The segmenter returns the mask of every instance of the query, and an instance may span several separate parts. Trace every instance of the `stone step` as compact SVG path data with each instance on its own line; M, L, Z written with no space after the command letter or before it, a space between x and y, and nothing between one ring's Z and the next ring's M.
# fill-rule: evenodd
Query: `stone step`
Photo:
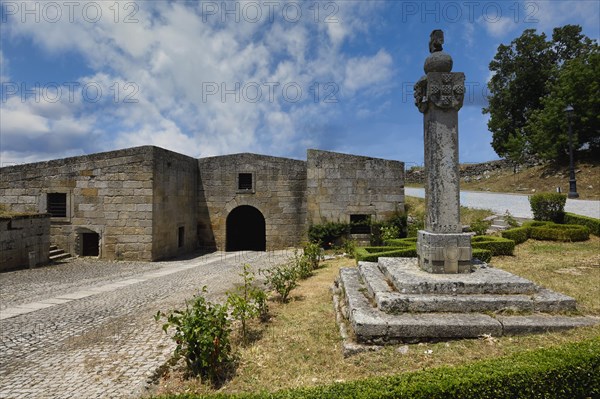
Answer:
M480 312L497 312L507 310L511 310L523 312L545 312L552 313L576 310L576 301L571 297L544 289L532 294L474 294L468 295L462 294L404 294L395 291L379 268L377 263L369 262L359 262L358 268L360 276L364 283L369 295L374 301L379 309L387 313L396 314L407 312L421 313L436 312L457 312L461 313Z
M407 312L420 313L443 312L457 312L461 313L515 311L522 312L560 312L576 310L576 302L573 298L548 291L543 290L533 295L485 295L481 294L467 295L438 295L432 294L426 295L390 293L375 293L374 299L379 309L387 313L396 314Z
M531 294L538 292L540 288L532 282L528 280L499 269L478 265L475 272L458 274L432 274L419 269L416 258L379 258L379 267L385 276L393 285L396 291L403 294L448 294L452 295L471 294L494 294L498 295Z
M59 248L55 245L50 246L49 259L51 261L57 261L71 258L71 254L67 253L62 249Z
M592 317L574 317L545 315L515 316L491 316L479 313L404 313L397 315L391 315L380 310L369 300L368 291L360 276L358 268L342 268L340 272L340 283L346 305L346 317L353 329L358 343L385 344L463 338L474 338L489 334L495 336L553 331L583 326L598 324L600 319Z

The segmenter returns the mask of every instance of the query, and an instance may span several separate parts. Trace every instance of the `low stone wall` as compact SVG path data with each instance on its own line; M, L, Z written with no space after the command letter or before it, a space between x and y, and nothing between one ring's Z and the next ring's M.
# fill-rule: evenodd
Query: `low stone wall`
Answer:
M50 237L50 214L37 214L35 215L29 215L6 217L0 217L0 271L4 271L30 265L30 252L32 255L32 262L36 265L48 263L49 259Z
M474 164L464 164L460 165L460 176L462 181L476 180L479 178L485 178L485 176L499 171L508 169L513 170L514 165L511 161L502 159L503 160L498 160ZM410 168L406 173L406 179L407 183L413 183L424 184L425 172L423 168Z

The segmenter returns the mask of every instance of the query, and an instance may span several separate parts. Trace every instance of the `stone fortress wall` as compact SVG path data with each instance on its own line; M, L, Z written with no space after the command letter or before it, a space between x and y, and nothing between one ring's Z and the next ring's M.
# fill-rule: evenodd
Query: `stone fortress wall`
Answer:
M213 250L240 249L230 243L263 234L264 249L271 250L296 246L306 239L308 225L330 221L349 221L352 214L368 215L377 220L383 220L397 211L404 212L404 163L309 149L306 161L252 154L238 154L198 159L152 146L144 146L128 149L2 168L0 175L0 204L4 204L13 212L54 212L51 218L51 243L74 255L93 256L111 260L156 260L172 257L201 248ZM264 224L263 231L246 229L258 219Z
M373 220L382 221L391 217L397 212L404 212L404 163L395 161L316 150L308 150L307 161L307 207L309 224L317 224L328 221L350 222L350 214L370 215Z
M7 217L0 217L0 271L10 270L25 265L33 266L47 263L49 259L50 237L50 215L46 214L36 214L34 215L22 215Z

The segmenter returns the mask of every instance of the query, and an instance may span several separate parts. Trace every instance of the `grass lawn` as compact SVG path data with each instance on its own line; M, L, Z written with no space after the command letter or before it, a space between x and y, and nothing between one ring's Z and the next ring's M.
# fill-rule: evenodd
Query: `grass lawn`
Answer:
M276 391L285 388L326 384L425 369L443 365L460 365L479 360L514 354L521 351L553 346L600 336L600 326L539 335L461 340L447 342L385 347L382 351L364 353L348 358L342 356L341 345L329 290L341 267L352 267L356 263L350 259L336 259L325 263L310 279L302 281L299 287L292 291L290 303L284 305L277 302L269 303L273 318L266 324L253 324L256 341L246 347L238 347L239 363L235 377L223 386L218 392ZM513 257L493 257L492 265L513 272L546 287L577 298L579 310L585 314L600 315L600 238L593 236L589 241L577 243L556 243L531 240L518 246ZM184 379L182 370L176 367L168 371L159 382L154 393L208 393L216 391L194 379Z

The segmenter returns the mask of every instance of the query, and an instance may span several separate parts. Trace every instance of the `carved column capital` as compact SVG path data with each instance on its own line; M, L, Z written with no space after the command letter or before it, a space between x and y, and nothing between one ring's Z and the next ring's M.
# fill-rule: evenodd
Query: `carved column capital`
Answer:
M463 105L465 90L464 80L466 76L461 72L429 72L416 83L414 87L414 92L415 104L421 113L425 113L431 105L439 109L446 110L453 110L458 111Z

